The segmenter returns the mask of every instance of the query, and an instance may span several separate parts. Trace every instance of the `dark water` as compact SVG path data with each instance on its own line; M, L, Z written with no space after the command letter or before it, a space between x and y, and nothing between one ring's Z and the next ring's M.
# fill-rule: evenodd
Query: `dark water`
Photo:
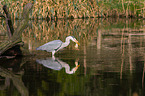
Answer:
M29 27L26 29L22 35L23 37L24 45L22 49L25 55L24 57L20 57L13 59L4 59L0 61L0 95L3 96L145 96L144 90L145 84L144 80L145 66L145 37L144 35L145 31L144 20L116 20L112 19L106 20L91 19L89 20L79 20L67 21L59 20L56 24L55 22L37 21L30 21ZM66 36L73 35L80 43L79 49L74 48L75 45L72 41L68 47L56 53L55 58L51 58L51 54L43 51L36 51L35 48L49 41L57 39L64 41ZM1 32L3 35L3 40L8 38ZM15 21L15 26L17 23Z

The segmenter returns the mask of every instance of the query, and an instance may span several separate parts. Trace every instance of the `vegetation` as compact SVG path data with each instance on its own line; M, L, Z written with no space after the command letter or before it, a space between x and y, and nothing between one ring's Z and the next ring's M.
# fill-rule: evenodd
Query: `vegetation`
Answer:
M143 0L31 0L33 1L25 0L18 0L20 1L12 0L2 0L0 6L5 4L9 7L12 14L11 16L15 18L20 19L22 15L22 11L25 4L28 3L33 3L34 5L34 7L30 15L30 18L33 19L39 19L46 18L50 20L50 19L63 18L83 18L108 17L124 17L129 18L127 17L141 18L145 18L145 1ZM1 11L2 9L2 8L0 9Z
M6 55L8 50L12 48L11 52L12 51L15 51L15 49L20 49L19 47L21 46L18 46L18 48L16 48L17 46L15 45L20 45L18 43L22 42L22 35L21 37L22 33L27 26L28 23L30 10L32 9L32 5L31 3L27 3L29 4L25 5L23 12L23 20L21 22L20 21L18 26L14 31L13 27L9 13L7 10L7 6L3 6L3 9L5 13L5 16L4 14L0 14L4 17L5 17L6 21L7 31L8 35L7 33L9 39L7 40L9 41L5 41L0 44L0 55L4 55L3 54L5 55L6 52ZM8 53L9 55L9 52Z

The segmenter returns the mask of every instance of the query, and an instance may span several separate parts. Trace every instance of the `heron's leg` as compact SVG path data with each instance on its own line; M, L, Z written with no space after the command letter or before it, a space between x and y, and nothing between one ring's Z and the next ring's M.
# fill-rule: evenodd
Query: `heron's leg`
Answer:
M52 56L52 60L56 61L55 60L55 56Z
M52 57L53 57L55 53L55 49L53 52L52 50Z

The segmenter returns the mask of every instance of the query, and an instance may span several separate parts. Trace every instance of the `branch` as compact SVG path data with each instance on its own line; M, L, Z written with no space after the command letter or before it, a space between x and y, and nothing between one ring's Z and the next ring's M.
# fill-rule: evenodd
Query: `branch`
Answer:
M9 13L8 9L6 5L4 5L3 8L5 15L6 13L5 20L6 18L7 30L8 30L9 38L13 35L14 31L13 25L11 19L11 15Z
M22 42L22 35L21 37L22 33L26 27L27 27L29 18L29 14L31 10L33 5L31 3L27 3L29 4L25 5L23 12L23 16L22 20L17 28L14 32L12 36L9 40L4 42L0 44L0 55L1 55L7 50L11 48L21 42Z

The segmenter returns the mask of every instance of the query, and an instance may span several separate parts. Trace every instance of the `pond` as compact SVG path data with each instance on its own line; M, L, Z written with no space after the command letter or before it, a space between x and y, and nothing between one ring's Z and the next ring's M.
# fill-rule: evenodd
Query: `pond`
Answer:
M29 25L27 29L25 29L22 35L22 39L24 43L21 49L22 49L24 56L11 59L4 59L0 61L0 95L5 96L9 95L10 96L144 96L145 79L144 75L145 71L145 20L127 19L114 19L110 18L106 19L99 18L101 19L85 19L63 20L61 19L56 22L52 22L43 20L34 21L36 20L29 21ZM44 51L40 51L36 50L37 47L42 45L50 41L55 40L60 40L65 41L65 38L70 35L73 36L79 41L80 45L77 50L75 47L75 43L71 41L69 46L59 51L55 54L55 58L51 58L51 53ZM0 29L0 42L8 39L6 33L3 33L2 29ZM4 21L1 20L0 23L4 30L6 30ZM14 21L15 29L19 21Z

